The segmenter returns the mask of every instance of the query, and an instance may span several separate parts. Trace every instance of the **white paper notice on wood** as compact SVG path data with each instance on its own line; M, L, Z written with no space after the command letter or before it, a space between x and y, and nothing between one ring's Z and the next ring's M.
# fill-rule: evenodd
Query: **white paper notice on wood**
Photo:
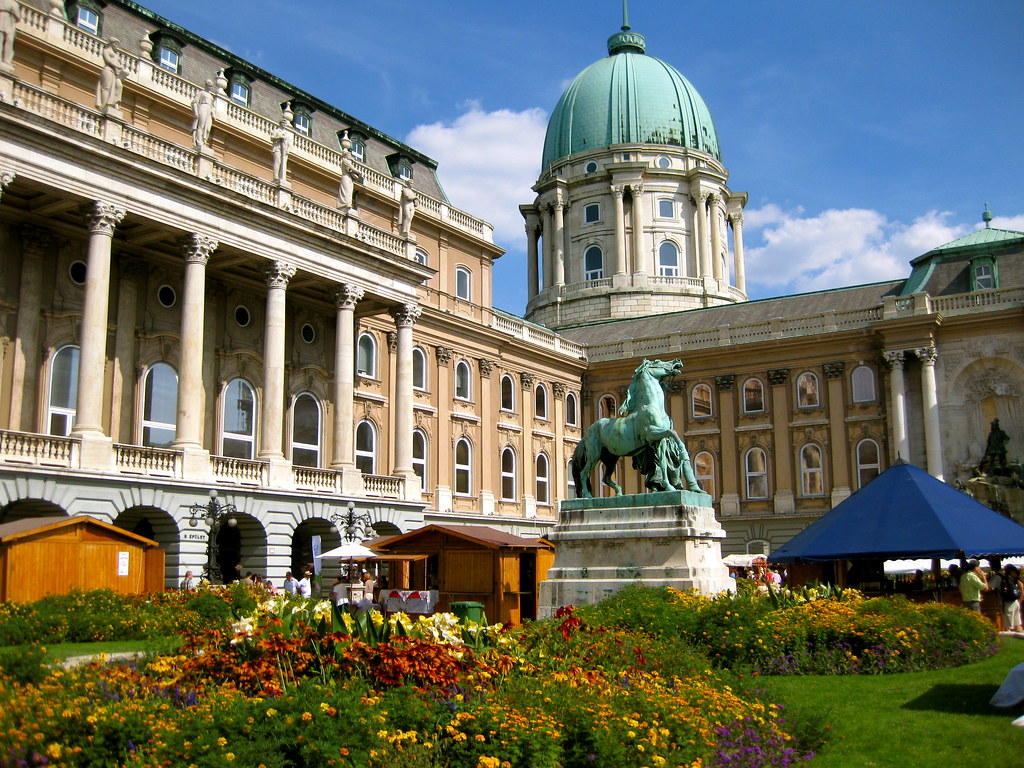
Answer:
M129 559L130 553L127 551L120 551L118 554L118 576L129 576Z

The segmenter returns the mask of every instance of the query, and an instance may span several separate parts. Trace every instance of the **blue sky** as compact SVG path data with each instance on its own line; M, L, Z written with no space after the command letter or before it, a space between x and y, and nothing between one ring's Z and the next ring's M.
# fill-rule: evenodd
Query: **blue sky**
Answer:
M832 0L732 0L632 0L628 13L631 27L647 37L647 52L675 66L701 92L715 120L732 190L750 193L745 215L748 292L756 298L907 276L909 259L979 227L983 206L988 201L999 227L1024 230L1024 45L1024 4L1019 0L918 0L839 2ZM495 267L495 304L518 313L525 305L525 236L517 204L532 201L547 117L568 81L606 53L605 41L623 21L620 0L450 0L290 0L286 3L264 0L143 0L143 5L439 160L439 176L453 204L495 224L497 242L508 251Z

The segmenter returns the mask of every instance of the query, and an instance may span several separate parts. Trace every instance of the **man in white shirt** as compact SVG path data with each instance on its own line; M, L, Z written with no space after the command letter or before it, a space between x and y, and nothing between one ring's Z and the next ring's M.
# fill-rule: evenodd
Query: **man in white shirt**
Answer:
M308 571L304 573L304 574L302 579L297 582L297 594L308 599L311 595L311 578L312 574Z
M286 575L284 583L284 591L290 594L297 594L298 584L290 570Z

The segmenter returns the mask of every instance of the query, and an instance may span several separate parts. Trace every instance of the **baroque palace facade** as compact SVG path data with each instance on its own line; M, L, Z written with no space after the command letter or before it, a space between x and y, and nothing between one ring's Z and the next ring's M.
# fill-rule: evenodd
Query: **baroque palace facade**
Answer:
M385 535L432 523L482 523L520 536L541 536L557 519L558 501L574 493L566 465L587 423L615 412L632 371L643 357L681 357L687 370L667 388L670 411L728 533L723 553L770 551L901 456L952 482L980 457L989 420L999 416L1014 448L1024 443L1020 401L1024 375L1024 234L987 228L919 257L908 280L747 303L741 218L747 195L730 191L711 117L698 93L676 70L646 54L644 38L626 28L609 40L609 54L577 77L552 115L534 202L521 206L527 228L529 301L525 320L492 308L490 269L500 254L489 225L447 203L432 159L128 0L0 0L0 462L0 523L44 515L90 515L156 539L166 551L166 583L205 563L206 528L190 526L191 511L213 488L238 511L219 535L222 568L258 571L276 580L309 561L312 536L327 549L341 543L331 521L353 504ZM638 477L627 471L626 491L640 491ZM606 121L610 108L634 117Z

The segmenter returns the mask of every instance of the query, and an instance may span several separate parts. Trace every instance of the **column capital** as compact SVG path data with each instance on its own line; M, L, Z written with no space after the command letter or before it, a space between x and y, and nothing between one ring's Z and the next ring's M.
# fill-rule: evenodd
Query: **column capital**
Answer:
M553 382L553 389L554 397L559 400L562 400L565 396L567 389L567 385L562 382Z
M691 197L695 204L705 204L711 195L711 192L705 189L698 189L691 192Z
M639 195L643 193L645 189L645 185L642 183L631 183L627 185L630 191L635 195Z
M48 229L27 224L20 228L21 232L22 246L27 256L39 256L47 249L53 240L53 235L52 231Z
M363 288L355 284L346 283L338 286L334 292L334 297L336 309L341 310L353 310L358 302L363 298L365 292Z
M904 350L888 350L883 352L884 360L891 369L902 369L904 366Z
M790 371L788 368L780 368L776 369L770 369L768 372L768 379L770 384L776 386L783 385L787 383Z
M100 234L112 237L116 227L123 219L127 213L125 209L103 201L94 201L82 207L81 214L86 220L91 234Z
M834 361L832 362L827 362L823 364L823 369L826 379L837 379L842 378L845 370L845 361Z
M935 346L918 347L914 351L915 354L924 366L934 366L937 359L937 350Z
M523 390L531 390L533 386L535 379L535 375L531 373L527 372L520 372L521 385Z
M715 377L715 382L717 390L722 391L732 391L735 386L736 375L732 374L720 375Z
M623 196L625 189L624 185L616 184L610 185L611 194L616 198L620 198Z
M491 360L483 358L479 358L478 361L478 365L482 378L490 378L494 368L495 362Z
M744 217L742 212L736 212L728 214L728 219L734 227L742 227L744 221Z
M198 263L204 265L207 263L212 252L216 250L219 244L217 241L210 237L200 233L193 232L185 234L181 240L181 246L184 258L187 263Z
M412 327L421 314L422 310L417 304L411 303L407 303L392 309L390 313L395 322L397 327Z
M286 289L289 282L296 272L296 267L282 261L272 261L264 267L263 273L267 283L268 288Z
M439 365L445 367L449 366L454 350L450 348L442 346L437 346L435 349L436 360Z

